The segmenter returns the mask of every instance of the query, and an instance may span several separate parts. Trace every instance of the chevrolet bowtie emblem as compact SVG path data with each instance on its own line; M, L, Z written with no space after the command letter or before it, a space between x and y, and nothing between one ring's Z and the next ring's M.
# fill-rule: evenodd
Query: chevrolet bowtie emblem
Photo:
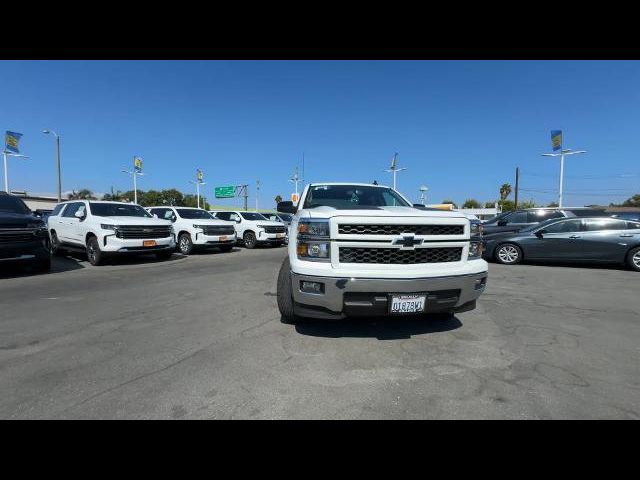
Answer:
M394 245L400 245L402 249L414 249L416 245L420 245L423 243L423 239L416 239L413 233L403 233L400 238L396 238L392 243Z

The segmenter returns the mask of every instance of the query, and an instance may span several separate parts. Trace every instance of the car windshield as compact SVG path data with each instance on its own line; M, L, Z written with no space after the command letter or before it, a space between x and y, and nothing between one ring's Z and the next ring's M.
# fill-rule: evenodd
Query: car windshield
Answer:
M492 218L484 222L485 225L493 224L498 222L501 219L510 213L512 212L505 212L500 214L499 214Z
M390 188L384 187L349 185L314 185L309 188L303 208L313 208L322 206L326 206L341 209L350 209L401 206L413 206L408 203L398 194Z
M31 211L22 200L18 198L11 195L0 195L0 211L21 214L30 214Z
M241 212L242 217L247 220L267 220L263 215L259 213L249 212Z
M92 215L106 217L118 216L139 217L143 217L152 218L152 215L150 214L140 206L133 204L109 203L96 203L90 202L89 204Z
M288 214L280 213L277 215L282 219L287 222L290 222L292 219L292 215Z
M192 209L176 209L180 217L186 219L212 219L212 216L208 212L204 210Z

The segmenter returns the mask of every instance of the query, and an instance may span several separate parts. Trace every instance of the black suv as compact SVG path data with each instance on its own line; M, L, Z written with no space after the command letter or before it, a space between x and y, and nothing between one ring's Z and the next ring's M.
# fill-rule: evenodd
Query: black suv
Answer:
M5 192L0 192L0 268L8 262L17 261L24 261L32 263L39 271L49 271L51 267L51 259L49 237L48 231L44 222L36 217L21 199Z
M568 208L537 208L517 210L503 213L483 223L482 228L484 236L496 233L514 232L550 219L559 218L584 217L609 217L610 215L603 210L584 207Z

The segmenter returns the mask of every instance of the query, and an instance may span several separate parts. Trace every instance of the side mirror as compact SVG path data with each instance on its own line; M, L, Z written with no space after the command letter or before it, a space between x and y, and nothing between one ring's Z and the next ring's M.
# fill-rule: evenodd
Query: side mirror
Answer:
M539 230L535 232L535 235L539 238L543 238L544 233L546 233L547 232L543 229L544 230Z
M292 201L282 201L277 204L277 211L283 213L295 214L297 210L297 208L293 203Z
M240 222L241 224L241 218L237 218L236 217L235 222L239 224Z
M176 222L177 218L174 214L171 218L172 223L173 222Z
M79 210L75 212L74 216L80 220L83 220L86 216L86 214L84 210Z
M153 218L158 219L159 218L157 214L153 214Z

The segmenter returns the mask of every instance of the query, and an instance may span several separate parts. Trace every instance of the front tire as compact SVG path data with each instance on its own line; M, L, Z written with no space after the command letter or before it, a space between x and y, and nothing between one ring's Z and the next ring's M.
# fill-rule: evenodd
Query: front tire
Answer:
M627 264L631 269L636 271L640 271L640 247L637 247L631 250L630 250L627 256Z
M179 236L178 243L178 248L180 252L184 255L188 255L192 252L193 248L193 243L191 237L188 233L183 233Z
M101 252L98 241L96 237L92 237L87 241L86 251L87 257L92 266L97 266L102 264L104 260L104 256L103 252Z
M257 245L257 241L254 233L252 232L246 232L243 237L243 241L246 248L250 249L254 249Z
M50 233L50 246L51 254L55 256L60 256L64 255L64 251L63 250L60 246L60 242L55 231Z
M277 286L277 300L278 306L281 316L281 322L285 324L295 324L299 321L294 312L293 299L292 293L290 263L288 256L282 264L279 272Z
M520 263L522 260L523 255L521 249L518 245L510 243L505 243L497 246L494 256L497 262L507 265L514 265Z

